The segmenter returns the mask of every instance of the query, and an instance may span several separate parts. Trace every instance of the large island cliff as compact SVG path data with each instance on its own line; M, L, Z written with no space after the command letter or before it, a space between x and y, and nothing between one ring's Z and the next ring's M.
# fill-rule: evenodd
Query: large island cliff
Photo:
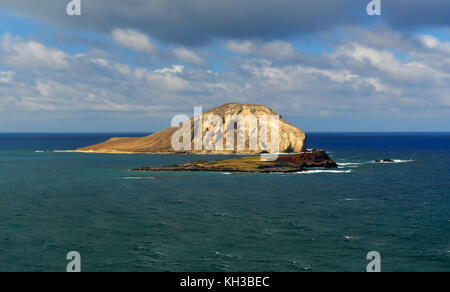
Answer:
M203 121L207 121L208 117L212 115L219 116L222 120L224 132L231 128L236 138L237 131L226 117L244 117L255 116L259 124L262 118L276 116L279 120L278 140L279 144L276 151L261 149L259 144L256 149L250 147L248 141L245 145L244 149L238 148L235 140L233 149L215 150L205 150L207 149L196 150L194 146L189 150L175 150L172 145L172 137L176 132L180 130L181 126L168 128L146 137L134 138L136 137L116 138L112 138L102 143L77 149L76 152L93 153L126 153L131 154L136 153L159 154L179 153L198 154L257 154L267 152L272 153L276 152L285 153L297 153L306 151L306 136L305 132L287 123L281 116L265 106L261 105L257 105L233 103L228 103L203 113ZM209 130L207 122L202 128L202 138ZM212 139L223 139L223 145L226 145L226 137L212 137ZM246 125L246 134L256 130ZM194 145L194 135L191 135L191 144ZM267 141L271 144L271 136ZM194 124L194 117L191 121L193 126ZM194 132L194 125L190 132Z

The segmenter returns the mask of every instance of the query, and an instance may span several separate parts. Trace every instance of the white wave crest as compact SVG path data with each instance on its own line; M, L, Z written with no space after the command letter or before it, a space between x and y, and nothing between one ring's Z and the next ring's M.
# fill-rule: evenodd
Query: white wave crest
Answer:
M155 180L158 178L154 177L121 177L121 179L128 180Z
M379 161L381 162L373 161L372 163L389 164L403 163L407 163L414 162L414 160L412 159L406 160L396 159L391 160L394 162Z
M234 256L227 254L217 251L215 254L217 255L224 256L229 258L233 258Z
M364 163L349 162L345 162L343 163L338 163L340 169L341 168L356 168Z

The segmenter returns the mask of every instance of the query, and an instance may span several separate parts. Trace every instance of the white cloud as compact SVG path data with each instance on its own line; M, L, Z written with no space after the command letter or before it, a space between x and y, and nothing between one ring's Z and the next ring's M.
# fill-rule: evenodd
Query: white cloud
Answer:
M69 55L62 51L57 49L49 48L38 42L34 41L26 41L19 37L13 37L9 34L5 34L0 37L0 52L1 50L0 60L5 64L12 67L28 68L33 69L47 68L52 69L69 69Z
M422 35L418 37L424 44L427 48L432 49L438 49L450 53L450 42L444 42L439 40L438 38L431 35Z
M0 72L0 83L11 83L12 80L15 74L15 72L7 71L9 72L1 71Z
M208 61L207 61L199 56L199 55L192 51L183 47L179 47L172 50L173 53L176 58L180 61L186 63L190 65L199 66L207 66L209 65Z
M106 66L105 67L109 65L109 61L103 58L93 58L89 59L95 64L102 66Z
M157 88L161 90L166 93L178 92L184 94L191 91L196 90L191 86L189 81L176 75L170 74L149 73L146 77L148 82L153 88Z
M156 70L155 71L155 72L160 73L169 73L173 74L178 73L183 73L184 71L184 66L180 65L173 65L172 67L168 68L164 68Z
M366 39L358 40L355 33L355 38L335 44L334 51L317 56L304 54L300 59L290 43L276 41L266 42L245 41L224 43L228 49L232 49L240 55L224 57L225 68L217 72L201 67L186 68L181 65L173 65L166 60L147 66L121 63L120 56L90 50L72 57L66 54L63 59L70 70L61 70L59 66L45 67L50 70L29 70L37 67L37 63L10 62L6 71L0 71L0 111L39 111L54 112L67 111L80 116L93 111L100 115L117 112L133 117L139 114L170 119L171 115L200 104L206 108L232 101L265 104L284 115L336 117L372 115L379 112L381 116L398 115L436 114L436 109L450 111L450 66L445 65L449 60L449 54L444 49L447 43L427 37L427 45L415 38L399 36L388 45ZM14 55L12 47L26 42L21 39L9 37L6 56ZM3 64L5 60L3 53L0 57ZM44 51L53 51L41 45Z
M53 92L54 84L50 83L45 83L41 81L38 81L36 85L36 88L39 92L41 96L48 97L53 95Z
M146 53L150 54L154 53L158 51L158 49L155 45L151 43L148 36L140 32L134 30L128 29L114 29L112 32L112 37L115 42L127 48L140 53Z
M256 49L254 42L250 41L246 40L248 41L230 41L226 42L227 49L234 53L244 55L248 55L253 53L257 50Z
M298 54L291 44L283 41L260 42L245 40L247 41L227 41L226 44L227 49L237 54L250 56L251 55L259 57L266 58L271 60L284 62L287 61L291 61L297 58Z
M191 85L190 81L185 78L181 76L184 72L184 66L180 65L174 65L169 68L164 68L153 71L148 70L143 68L137 68L134 73L134 75L137 79L145 82L154 89L160 90L163 94L176 92L183 93L192 92L196 89Z
M131 70L130 66L126 65L127 64L123 64L117 63L119 64L115 64L115 66L114 66L117 71L123 74L127 75L131 74Z
M259 53L261 56L270 58L270 57L275 60L284 61L288 61L294 59L297 55L297 53L291 44L286 42L278 41L274 41L263 45L259 48Z
M440 44L439 39L436 38L436 37L428 35L424 35L420 37L422 38L421 39L425 45L429 48L435 48Z
M355 43L349 45L347 44L340 47L332 56L334 58L341 58L341 57L353 59L360 63L370 65L379 70L389 75L392 80L405 81L423 81L440 79L448 74L441 72L422 62L416 61L411 61L403 62L391 52L387 50L383 50L372 48Z

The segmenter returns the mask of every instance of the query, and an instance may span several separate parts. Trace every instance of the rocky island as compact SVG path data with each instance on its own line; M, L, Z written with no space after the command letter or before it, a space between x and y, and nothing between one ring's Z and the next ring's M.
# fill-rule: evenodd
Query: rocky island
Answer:
M236 159L216 161L197 161L190 163L179 165L175 165L158 168L147 167L131 170L134 171L152 171L156 172L163 171L202 171L225 172L250 173L272 173L276 172L281 173L289 173L306 171L309 168L336 168L339 166L333 161L332 161L324 151L314 151L296 154L279 156L277 160L273 161L262 161L260 156L254 156Z
M304 171L309 168L335 168L339 166L323 151L306 151L306 136L305 132L287 123L281 116L265 106L248 104L228 103L203 113L197 114L194 109L194 118L187 118L178 124L172 120L173 127L155 133L149 136L140 138L112 138L105 142L95 145L77 149L76 152L92 153L165 154L181 153L186 154L237 154L254 155L249 157L216 161L200 161L179 165L166 166L161 168L146 167L137 169L133 171L206 171L229 172L258 172L263 173L278 172L287 173ZM265 160L264 155L273 157Z
M184 153L193 154L258 154L264 152L259 146L255 149L252 148L248 141L240 150L237 143L239 133L235 125L237 116L244 119L248 117L255 117L256 126L245 125L245 132L247 136L251 135L258 131L258 126L264 118L270 118L274 116L279 118L278 129L278 148L276 152L289 153L298 153L306 150L306 137L305 132L291 125L282 119L281 115L276 113L267 107L262 105L258 105L234 103L228 103L210 110L202 114L199 134L203 137L211 133L211 122L209 122L209 117L219 117L222 121L222 132L232 131L231 136L234 139L232 149L195 149L194 144L195 135L194 134L195 117L191 119L191 128L187 130L191 132L189 145L193 145L190 150L177 150L173 148L172 137L180 130L181 126L172 127L155 133L149 136L140 138L130 137L112 138L102 143L78 149L75 152L94 153L118 153L133 154L137 153L156 154ZM212 133L211 140L215 141L222 140L223 145L227 145L227 136L223 136ZM267 142L271 142L270 136Z

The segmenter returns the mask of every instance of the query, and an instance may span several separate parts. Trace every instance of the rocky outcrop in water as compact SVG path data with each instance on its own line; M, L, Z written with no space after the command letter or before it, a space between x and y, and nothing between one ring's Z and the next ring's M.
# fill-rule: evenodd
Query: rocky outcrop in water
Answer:
M319 150L320 151L307 152L296 155L280 156L277 161L280 162L286 162L293 163L302 167L307 168L336 168L339 166L332 160L331 160L325 151Z
M315 151L313 152L308 152L291 155L285 155L281 156L275 161L261 161L261 156L254 156L236 159L217 161L197 161L185 164L168 166L159 168L147 167L136 169L132 171L201 171L224 172L253 173L257 172L262 173L271 173L275 172L284 173L300 172L305 171L309 168L336 168L339 166L333 161L332 161L324 151Z

